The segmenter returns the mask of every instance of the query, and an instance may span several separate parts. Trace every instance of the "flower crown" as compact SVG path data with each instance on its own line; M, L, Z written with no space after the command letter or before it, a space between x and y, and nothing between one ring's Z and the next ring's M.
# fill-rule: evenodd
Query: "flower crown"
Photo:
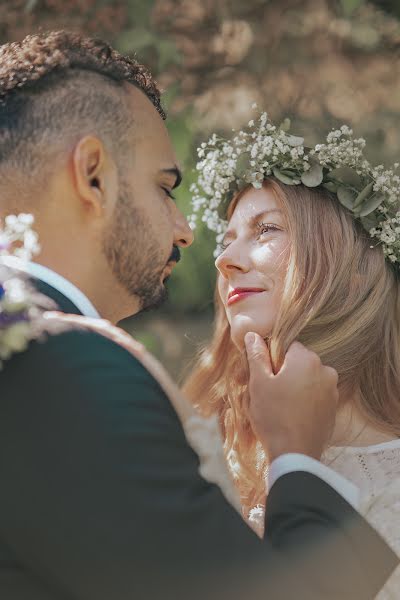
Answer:
M367 232L381 244L385 256L400 269L400 176L394 173L400 163L395 164L391 170L385 169L383 165L372 167L364 155L365 139L353 139L353 131L346 125L329 133L325 143L309 148L304 145L304 138L289 134L290 120L286 119L278 128L269 121L267 113L263 112L256 121L251 120L246 129L235 133L231 141L213 134L207 143L202 143L198 151L199 161L196 167L199 172L198 182L191 186L193 213L189 219L191 227L195 228L199 213L209 229L217 233L217 255L227 226L226 209L237 191L250 184L259 189L266 177L273 176L286 185L304 185L310 188L321 186L337 196L340 203L350 211L354 218L360 221Z

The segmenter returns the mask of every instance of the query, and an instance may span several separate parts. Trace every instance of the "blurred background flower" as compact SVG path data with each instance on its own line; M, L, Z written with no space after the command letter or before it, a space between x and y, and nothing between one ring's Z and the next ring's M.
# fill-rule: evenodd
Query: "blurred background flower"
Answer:
M228 134L232 128L241 128L252 116L251 106L255 102L276 122L288 115L292 121L292 131L304 136L311 143L316 143L333 127L346 123L353 127L356 135L367 138L369 159L376 164L396 162L400 155L399 112L400 106L400 2L394 0L238 0L136 0L0 0L0 42L16 40L38 30L68 28L105 38L123 53L134 54L152 70L165 92L164 101L169 113L168 126L186 175L184 183L177 193L177 202L187 214L191 213L189 188L194 178L195 149L213 130ZM174 375L182 374L188 361L211 331L214 281L213 253L215 241L209 231L196 229L197 242L184 254L170 281L170 299L161 311L145 314L126 321L124 325L160 357Z

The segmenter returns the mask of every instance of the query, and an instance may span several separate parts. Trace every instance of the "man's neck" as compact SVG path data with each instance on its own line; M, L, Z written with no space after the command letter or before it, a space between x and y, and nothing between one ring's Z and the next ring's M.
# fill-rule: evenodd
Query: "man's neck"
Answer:
M82 262L82 258L68 257L68 261L63 262L54 256L41 254L37 260L40 264L63 277L77 288L86 296L96 309L100 316L114 324L126 317L131 316L140 310L140 305L138 300L132 298L118 282L109 268L103 264L97 265L89 259Z

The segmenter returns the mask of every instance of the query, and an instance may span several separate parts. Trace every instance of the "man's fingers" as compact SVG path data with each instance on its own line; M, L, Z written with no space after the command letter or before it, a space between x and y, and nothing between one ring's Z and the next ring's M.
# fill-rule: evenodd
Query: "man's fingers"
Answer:
M252 332L248 332L245 337L245 344L250 373L253 374L257 371L261 370L265 373L271 375L273 374L269 350L263 339L257 334Z
M279 372L283 372L287 369L298 367L302 368L306 365L314 364L316 366L320 365L320 359L317 354L314 353L305 347L304 345L297 341L295 341L290 345L288 349L282 366Z

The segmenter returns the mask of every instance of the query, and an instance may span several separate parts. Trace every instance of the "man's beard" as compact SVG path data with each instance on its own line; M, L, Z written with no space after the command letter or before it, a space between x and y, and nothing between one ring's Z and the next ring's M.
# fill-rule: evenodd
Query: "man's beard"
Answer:
M134 202L129 202L127 193L122 193L116 206L112 222L104 236L103 243L103 250L113 273L119 282L130 295L138 297L141 303L140 310L143 311L158 307L164 303L169 295L162 279L162 274L167 264L177 251L178 257L174 257L175 261L179 260L179 248L174 248L170 258L166 262L161 256L162 252L157 242L157 235L153 232L151 222L134 206Z

